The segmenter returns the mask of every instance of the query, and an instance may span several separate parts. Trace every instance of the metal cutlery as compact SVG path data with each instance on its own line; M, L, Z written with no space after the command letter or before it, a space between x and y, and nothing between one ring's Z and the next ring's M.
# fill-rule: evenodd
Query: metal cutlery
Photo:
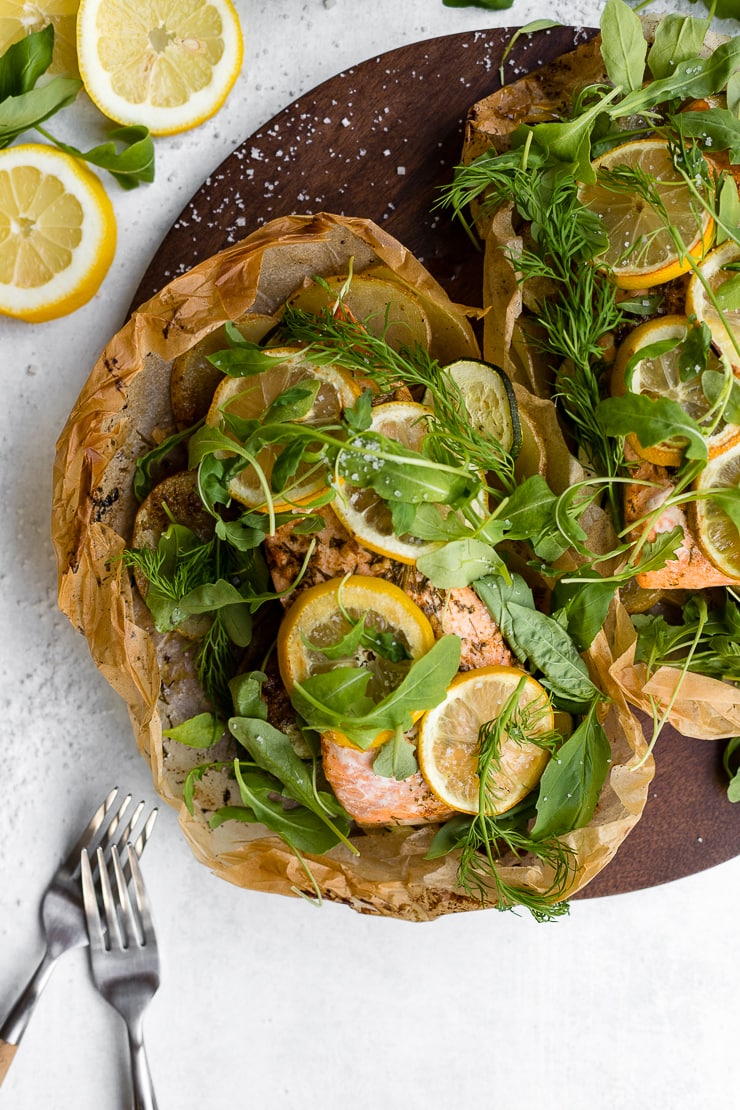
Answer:
M110 878L104 853L98 849L98 891L94 881L88 853L83 850L81 857L81 878L90 947L90 963L93 979L102 997L121 1015L127 1025L133 1091L132 1110L157 1110L156 1102L143 1039L143 1015L159 985L159 954L146 891L135 852L129 844L127 849L131 878L131 888L127 883L116 846L111 849L110 861L113 883Z
M0 1028L0 1085L3 1082L37 1002L60 956L68 950L86 945L88 938L80 881L80 857L83 850L100 851L106 860L116 847L133 841L135 855L141 854L151 834L157 814L156 808L144 816L145 802L140 802L126 820L132 795L126 795L114 811L119 788L114 788L95 812L81 836L53 877L42 898L41 917L46 944L43 958Z

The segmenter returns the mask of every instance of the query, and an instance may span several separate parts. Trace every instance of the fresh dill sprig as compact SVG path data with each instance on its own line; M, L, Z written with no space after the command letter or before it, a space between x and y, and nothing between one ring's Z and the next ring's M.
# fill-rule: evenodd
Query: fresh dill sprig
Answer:
M594 416L595 408L605 391L603 351L604 336L615 330L625 317L617 302L617 291L607 274L592 263L607 244L598 219L580 202L573 174L566 169L553 169L537 151L516 150L499 155L488 153L459 168L443 199L461 217L464 205L479 197L484 214L495 210L503 203L512 202L520 218L530 225L531 243L509 256L522 281L545 282L549 291L523 319L528 343L550 358L554 394L589 462L599 472L612 477L621 472L624 462L622 442L606 435Z
M429 422L429 450L435 443L442 455L455 456L468 467L495 474L509 493L515 486L513 457L494 437L475 427L464 417L465 406L461 391L439 363L419 346L395 349L380 336L374 335L360 323L335 314L329 309L314 315L289 306L281 322L281 331L286 341L307 344L310 359L318 364L331 364L351 369L374 384L383 393L404 385L422 392L431 400L434 416Z
M520 743L537 743L553 751L562 738L550 732L537 736L537 724L546 706L537 703L533 706L519 705L526 680L525 676L506 701L498 717L482 726L479 732L478 776L479 780L478 811L470 820L462 842L457 879L464 890L484 902L493 892L498 909L504 910L520 906L528 909L538 921L545 921L568 913L568 904L562 900L574 871L574 855L571 849L554 836L535 841L526 833L530 805L500 816L490 814L495 797L493 778L500 764L502 743L506 737ZM502 858L507 851L515 855L530 854L552 870L552 881L548 890L542 893L529 887L510 884L501 875Z

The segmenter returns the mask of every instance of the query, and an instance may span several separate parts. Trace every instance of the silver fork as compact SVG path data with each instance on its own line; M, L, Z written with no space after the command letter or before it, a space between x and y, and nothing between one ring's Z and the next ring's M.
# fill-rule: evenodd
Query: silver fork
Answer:
M133 1091L132 1110L157 1110L156 1102L143 1039L143 1014L159 986L159 954L147 895L135 852L129 844L127 848L133 894L133 904L116 847L110 853L114 882L112 887L103 853L98 851L98 880L101 898L97 896L87 851L81 853L81 877L90 946L90 961L93 979L101 995L123 1018L127 1026ZM99 902L102 901L102 917Z
M118 788L113 788L95 813L80 838L53 877L42 898L41 915L46 944L43 958L0 1028L0 1085L4 1079L38 1000L60 956L68 950L86 945L88 938L80 882L80 856L84 847L94 851L100 846L107 856L116 844L124 844L135 837L134 846L137 855L141 854L152 831L157 813L154 808L145 820L143 814L145 803L140 802L128 819L124 820L131 801L131 794L127 795L114 812Z

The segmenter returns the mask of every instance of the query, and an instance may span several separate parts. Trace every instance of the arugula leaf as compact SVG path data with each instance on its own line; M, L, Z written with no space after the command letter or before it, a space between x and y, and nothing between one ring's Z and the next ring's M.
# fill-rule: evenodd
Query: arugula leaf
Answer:
M333 796L317 790L313 775L308 765L297 756L288 737L265 720L254 718L234 717L229 720L229 730L252 757L257 765L281 783L288 797L301 804L330 829L334 837L357 854L347 839L350 823L349 817Z
M475 494L481 482L473 473L465 473L459 468L447 467L425 459L416 451L376 432L364 432L352 441L351 448L340 451L336 463L337 473L352 485L374 489L383 499L391 502L430 502L436 504L452 505Z
M539 796L536 804L537 818L531 833L533 839L541 839L551 836L559 836L588 824L595 810L600 792L606 778L611 757L611 749L604 729L597 719L594 705L579 726L548 763L541 778Z
M690 459L705 460L708 455L707 441L699 425L677 402L665 397L653 399L642 394L630 394L622 396L605 398L597 405L596 418L607 434L622 437L633 431L643 448L678 437L686 437L685 456Z
M291 695L292 704L310 727L320 730L338 729L360 748L367 749L379 733L387 729L407 731L413 723L412 712L432 708L444 699L450 682L459 668L461 645L458 636L448 635L438 640L426 654L415 660L400 684L380 701L374 704L365 692L369 677L368 672L357 668L336 668L326 673L313 675L296 685Z
M277 834L297 853L306 852L314 854L323 854L340 842L341 837L314 811L302 806L286 809L275 795L275 784L262 773L243 769L238 760L234 762L234 770L243 803L249 812L243 818L230 806L228 810L217 811L217 820L231 819L245 819L249 821L255 819Z
M630 93L614 107L607 110L612 118L625 117L649 111L655 104L673 100L702 99L721 91L737 68L740 57L740 39L735 38L721 44L708 58L697 57L685 59L675 66L672 73L651 83L643 89L637 89Z

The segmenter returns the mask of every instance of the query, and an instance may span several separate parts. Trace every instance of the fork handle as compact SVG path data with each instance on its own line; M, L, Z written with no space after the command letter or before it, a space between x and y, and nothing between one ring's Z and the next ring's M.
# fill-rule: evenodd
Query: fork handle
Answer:
M48 949L0 1028L0 1086L6 1076L24 1032L29 1022L36 1004L47 982L56 963L57 956L50 954Z
M132 1110L157 1110L157 1104L147 1057L142 1035L139 1031L129 1029L129 1043L133 1092Z

